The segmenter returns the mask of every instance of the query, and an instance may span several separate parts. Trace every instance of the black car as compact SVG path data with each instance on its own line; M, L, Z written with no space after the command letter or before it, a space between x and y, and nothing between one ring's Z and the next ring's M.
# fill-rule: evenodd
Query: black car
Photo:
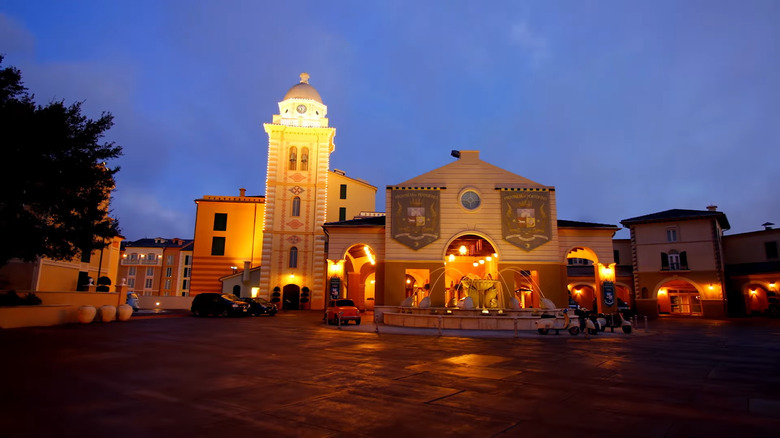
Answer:
M249 314L256 316L265 315L274 316L278 310L276 305L272 303L265 299L258 297L250 298L246 297L244 298L240 298L240 300L249 304Z
M249 304L240 300L237 296L230 294L208 293L200 293L193 298L191 307L191 311L194 316L205 316L209 315L224 316L236 316L249 314Z

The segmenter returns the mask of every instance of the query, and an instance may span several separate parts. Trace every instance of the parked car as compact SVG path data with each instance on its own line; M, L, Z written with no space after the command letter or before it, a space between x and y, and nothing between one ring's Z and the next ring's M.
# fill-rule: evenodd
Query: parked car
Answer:
M139 298L137 294L133 292L127 292L126 303L126 304L131 306L132 307L134 312L140 311L139 310Z
M191 311L194 316L204 316L208 315L227 316L249 315L249 304L240 300L237 296L230 294L208 293L201 293L196 295L193 299L191 307Z
M274 316L278 310L276 305L263 298L258 297L250 298L241 298L241 300L249 304L249 314L256 316L265 315Z
M349 320L354 321L356 325L359 325L361 321L360 312L351 299L337 299L335 300L329 300L326 310L326 320L328 324L338 324L340 319L340 324L348 324Z

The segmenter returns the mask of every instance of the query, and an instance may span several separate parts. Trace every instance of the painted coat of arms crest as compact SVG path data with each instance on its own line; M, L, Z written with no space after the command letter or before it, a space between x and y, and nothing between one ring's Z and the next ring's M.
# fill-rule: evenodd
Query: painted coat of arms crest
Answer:
M417 250L433 242L440 237L439 190L397 189L391 192L392 212L391 234L393 239L410 248Z
M550 205L550 191L513 191L507 190L501 192L502 218L502 233L505 240L526 251L530 251L551 240L552 236Z

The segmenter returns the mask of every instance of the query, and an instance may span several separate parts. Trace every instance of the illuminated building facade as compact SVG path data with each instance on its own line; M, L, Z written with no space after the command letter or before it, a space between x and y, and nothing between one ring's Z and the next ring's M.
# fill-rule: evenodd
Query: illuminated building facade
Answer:
M123 242L119 267L119 286L126 286L126 291L145 296L188 296L190 287L191 275L193 240L175 238L171 239L159 238L146 238L128 242Z
M484 308L539 307L545 297L561 308L577 298L571 292L588 289L593 299L582 304L606 312L615 310L619 299L629 300L630 284L617 284L612 238L619 227L612 225L558 220L554 187L537 183L481 160L478 151L455 151L456 161L404 182L386 188L386 218L364 218L325 224L329 237L329 279L333 294L353 298L360 307L369 308L373 305L429 305L433 307L455 307L464 297L464 283L481 291L474 306ZM588 260L590 268L569 280L569 259Z
M309 75L302 73L300 82L290 89L279 104L279 114L273 116L272 123L263 124L268 137L268 156L265 185L265 196L246 196L243 188L239 197L205 196L197 201L196 225L192 293L227 291L242 296L260 296L279 303L281 308L323 308L326 275L325 246L326 238L322 225L329 220L343 220L374 210L376 187L361 180L349 177L342 170L330 169L330 155L335 149L335 128L329 127L327 108L316 89L308 83Z

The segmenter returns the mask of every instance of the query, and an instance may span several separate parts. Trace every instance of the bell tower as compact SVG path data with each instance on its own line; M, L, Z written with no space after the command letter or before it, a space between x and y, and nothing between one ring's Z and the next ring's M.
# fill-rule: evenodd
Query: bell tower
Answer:
M313 308L324 308L326 270L325 255L325 236L322 227L326 218L327 189L330 153L334 151L335 128L328 127L327 108L316 89L309 84L309 74L301 73L299 84L293 85L279 104L279 114L273 115L272 123L265 123L264 127L269 139L263 226L262 264L259 283L259 295L276 302L279 308L305 308L307 303ZM309 288L309 297L301 293L304 287ZM301 302L305 298L309 299L309 303Z

